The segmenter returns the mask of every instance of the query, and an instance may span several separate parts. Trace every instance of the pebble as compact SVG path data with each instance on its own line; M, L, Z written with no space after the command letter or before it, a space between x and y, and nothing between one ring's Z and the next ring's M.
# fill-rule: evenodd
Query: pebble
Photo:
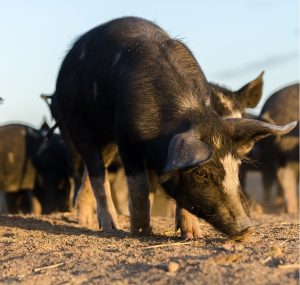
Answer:
M170 262L168 265L168 272L173 273L175 273L179 268L179 264L175 262Z
M276 245L272 246L272 247L270 251L270 255L274 257L279 257L283 255L283 252L280 246Z

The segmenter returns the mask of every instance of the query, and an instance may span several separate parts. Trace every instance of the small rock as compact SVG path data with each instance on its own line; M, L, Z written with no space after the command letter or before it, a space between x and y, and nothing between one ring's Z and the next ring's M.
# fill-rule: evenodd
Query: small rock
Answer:
M173 273L175 273L179 268L179 264L175 262L170 262L168 265L168 272Z
M237 261L243 257L241 254L221 254L216 256L212 259L214 260L216 264L223 265L227 265L233 263Z
M279 257L283 255L283 252L280 246L276 245L273 245L270 251L270 255L274 257Z
M223 244L222 248L229 251L229 250L233 250L235 245L234 242L230 241L226 242L225 244Z
M243 244L239 242L227 241L229 242L227 242L224 244L223 244L222 248L228 251L239 250L243 250L244 248Z
M238 250L243 250L244 248L243 244L242 243L238 243L235 245L235 249Z

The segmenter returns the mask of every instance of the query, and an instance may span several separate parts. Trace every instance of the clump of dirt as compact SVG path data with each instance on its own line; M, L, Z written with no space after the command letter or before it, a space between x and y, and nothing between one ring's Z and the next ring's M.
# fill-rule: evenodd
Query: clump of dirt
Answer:
M254 218L257 225L256 230L252 237L243 241L230 240L225 236L214 230L210 225L201 221L204 239L190 241L182 241L174 231L174 222L172 218L162 218L156 217L152 219L154 234L149 237L136 238L129 234L129 218L121 215L120 220L123 230L112 234L103 234L96 229L89 229L81 228L76 222L76 215L72 213L36 217L29 215L0 215L0 284L163 284L299 284L299 223L296 215L259 215Z

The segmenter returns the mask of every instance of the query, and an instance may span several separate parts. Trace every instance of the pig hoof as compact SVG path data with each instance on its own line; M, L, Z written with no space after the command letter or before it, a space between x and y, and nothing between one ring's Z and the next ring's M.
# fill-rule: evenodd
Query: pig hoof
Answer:
M115 228L111 226L112 227L101 227L101 231L105 233L111 233L115 231L116 230L118 229L115 229Z
M263 210L261 206L262 205L257 204L259 203L254 202L250 204L249 207L251 213L262 214L263 214L264 211Z
M238 234L234 236L231 237L232 240L239 241L245 241L251 236L255 233L255 227L251 226L252 227L249 227Z
M190 240L196 238L196 239L199 238L203 238L202 232L201 231L198 225L194 227L193 228L193 229L188 231L182 230L181 231L181 237L186 240Z
M198 218L192 214L187 211L188 210L178 208L178 213L176 213L176 229L180 228L181 236L184 239L203 238L202 232L201 232L198 220Z
M77 212L77 216L78 224L79 224L86 227L92 227L94 224L94 213L90 211L79 211Z
M298 208L288 208L287 211L288 214L297 214L298 212Z
M112 232L116 230L120 230L120 227L118 222L117 219L113 219L109 216L105 217L103 217L103 219L98 218L99 224L99 226L103 232Z
M131 228L132 235L137 236L148 236L152 234L152 230L151 227L147 226L145 227L139 226L141 227L137 227Z

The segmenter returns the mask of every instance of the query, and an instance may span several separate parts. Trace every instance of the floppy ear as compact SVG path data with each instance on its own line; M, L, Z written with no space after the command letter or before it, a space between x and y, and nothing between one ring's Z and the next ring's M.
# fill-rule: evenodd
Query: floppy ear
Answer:
M235 98L241 103L244 108L252 108L256 107L260 100L262 95L263 81L264 70L257 78L247 84L237 91L235 93Z
M242 118L243 119L233 119L227 118L229 119L224 119L225 125L233 139L238 145L238 150L241 154L245 154L251 150L255 142L263 138L273 134L279 134L281 135L286 134L296 127L297 121L292 122L286 125L282 126L273 125L262 121Z
M165 181L171 177L177 170L189 168L201 165L205 163L210 159L211 155L211 147L206 143L202 141L194 135L191 131L187 131L187 132L174 135L169 143L167 159L164 167L162 176L160 178L160 182Z

